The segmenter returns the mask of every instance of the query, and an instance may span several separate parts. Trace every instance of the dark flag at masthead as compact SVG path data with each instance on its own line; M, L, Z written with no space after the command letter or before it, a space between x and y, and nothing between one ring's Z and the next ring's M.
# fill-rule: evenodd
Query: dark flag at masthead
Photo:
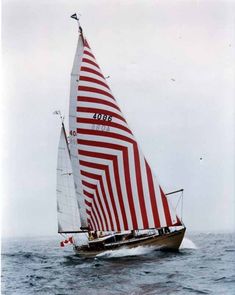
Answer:
M71 15L71 18L78 20L76 12L75 14Z

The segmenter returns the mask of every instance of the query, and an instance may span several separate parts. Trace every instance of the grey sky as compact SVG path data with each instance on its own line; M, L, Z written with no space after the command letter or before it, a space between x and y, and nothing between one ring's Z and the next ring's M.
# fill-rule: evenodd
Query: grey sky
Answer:
M77 25L69 16L75 12L82 12L81 24L105 76L110 75L109 83L118 102L153 168L166 192L183 187L185 191L184 200L184 221L189 230L232 230L234 226L234 129L235 55L235 2L231 1L61 1L9 1L2 1L2 33L4 76L4 98L1 108L4 119L3 138L2 180L4 184L4 196L2 204L3 220L2 230L4 235L40 235L57 233L56 214L56 163L60 126L58 119L51 113L58 108L67 116L68 110L70 74L77 40Z

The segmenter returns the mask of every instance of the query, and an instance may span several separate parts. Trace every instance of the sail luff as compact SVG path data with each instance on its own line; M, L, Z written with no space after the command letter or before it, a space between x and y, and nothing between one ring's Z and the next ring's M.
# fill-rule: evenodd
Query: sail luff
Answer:
M57 170L57 206L58 228L58 232L62 233L65 232L79 232L81 224L80 219L75 192L74 181L72 173L72 170L68 145L67 138L63 123L62 124L58 149Z
M86 39L84 39L77 51L76 71L78 82L76 91L77 95L75 104L75 91L72 106L77 108L71 111L71 134L76 134L76 142L71 150L76 161L77 176L81 178L82 197L85 212L90 228L98 230L129 230L165 227L179 224L177 217L145 158L116 101L103 75Z
M75 186L75 190L78 204L81 220L81 226L85 228L88 227L86 210L85 206L85 202L83 197L83 193L81 189L82 186L81 181L79 169L77 139L76 120L77 116L76 112L77 104L77 98L79 75L82 57L83 47L83 41L80 33L79 36L78 41L71 74L70 89L70 93L69 116L69 128L70 142L69 142L71 158L72 167L74 178Z

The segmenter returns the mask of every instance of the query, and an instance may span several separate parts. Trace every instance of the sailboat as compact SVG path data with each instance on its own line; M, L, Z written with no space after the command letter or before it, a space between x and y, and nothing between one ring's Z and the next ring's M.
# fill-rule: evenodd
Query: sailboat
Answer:
M70 241L73 245L75 252L82 256L94 256L105 251L122 248L131 248L141 246L153 246L157 249L174 251L178 250L183 239L186 228L173 207L168 195L176 192L165 194L152 169L143 154L103 74L92 50L84 34L76 14L70 16L78 22L78 42L71 74L69 113L69 132L67 136L62 116L62 123L58 150L57 173L57 198L58 232L63 235L74 235L64 242ZM83 235L83 239L78 238Z

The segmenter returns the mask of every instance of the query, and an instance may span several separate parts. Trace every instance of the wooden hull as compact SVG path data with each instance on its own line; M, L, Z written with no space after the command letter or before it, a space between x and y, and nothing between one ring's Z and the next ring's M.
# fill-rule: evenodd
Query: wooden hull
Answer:
M74 249L75 253L82 257L93 257L99 254L109 250L115 250L123 248L129 248L127 249L134 248L140 246L154 246L156 250L171 251L177 251L179 248L184 236L186 228L182 228L184 229L177 230L173 232L161 235L153 235L141 238L134 238L130 240L124 241L117 243L113 243L97 246L97 248L93 247L90 247L87 245L79 247L75 246Z

